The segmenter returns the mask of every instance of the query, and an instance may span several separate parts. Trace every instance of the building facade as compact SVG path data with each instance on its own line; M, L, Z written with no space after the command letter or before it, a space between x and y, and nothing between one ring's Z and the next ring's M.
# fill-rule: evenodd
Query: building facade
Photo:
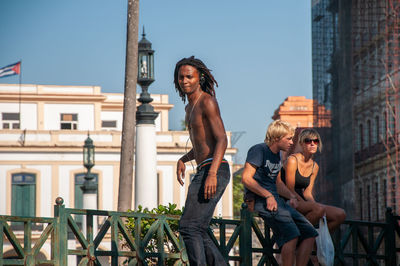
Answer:
M272 117L273 120L280 119L289 122L292 126L297 127L305 128L306 127L330 127L331 118L330 115L330 111L326 110L325 106L318 104L317 100L313 99L308 99L304 96L288 96L284 101L274 112L274 114ZM317 109L320 116L318 119L315 115L315 110Z
M399 0L364 0L356 1L334 0L314 0L312 4L313 44L313 96L315 100L330 94L332 118L332 137L333 155L330 165L330 175L337 185L333 195L339 195L338 203L346 209L349 218L377 221L383 220L386 207L391 207L399 214L399 170L400 166L399 155L399 86L400 82L399 69L399 38L400 20L397 12L400 5ZM333 32L326 42L321 41L322 32ZM320 70L321 61L326 63L327 68ZM327 80L331 80L330 85L320 86ZM323 19L332 21L324 24Z
M107 210L117 210L123 104L123 94L113 93L102 93L99 86L65 86L0 84L0 214L45 217L52 217L55 199L61 196L67 208L82 208L82 192L80 188L83 182L86 171L82 163L83 144L89 134L95 145L95 165L92 169L98 188L98 209ZM149 193L157 193L158 204L176 203L180 209L184 204L190 177L195 171L195 165L187 167L186 182L182 188L176 180L176 161L191 148L188 131L169 131L168 126L168 114L173 105L168 102L168 95L154 94L152 105L159 114L156 120L157 162L157 172L158 182L157 187L149 188ZM230 184L216 208L215 215L232 218L232 184ZM230 134L228 131L228 147L225 156L232 168L232 157L237 151L230 146ZM132 194L135 191L133 183Z

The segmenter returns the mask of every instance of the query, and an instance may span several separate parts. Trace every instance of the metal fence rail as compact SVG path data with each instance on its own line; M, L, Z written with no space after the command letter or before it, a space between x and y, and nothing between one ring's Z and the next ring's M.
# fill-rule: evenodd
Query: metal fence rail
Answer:
M58 227L56 218L19 217L15 216L6 216L0 215L0 265L26 265L45 264L58 265L56 258L60 257L59 256L58 250L55 246L58 235L57 231ZM49 239L51 243L51 260L37 260L35 259L43 245ZM14 249L17 258L7 259L3 258L4 251L3 253L4 236L6 236L9 242ZM32 248L32 227L38 223L41 224L47 224L45 228L41 233L38 239ZM14 224L17 223L23 223L23 230L24 234L23 241L23 247L14 233L13 226L9 224Z
M158 215L130 212L120 212L96 210L86 210L65 208L62 199L58 198L55 207L55 218L0 216L0 265L35 265L40 264L64 266L68 264L68 255L80 256L80 265L100 265L99 257L109 257L112 265L118 265L119 260L123 257L127 265L188 265L188 259L183 242L175 231L171 229L171 222L179 220L180 216L164 215ZM346 221L341 227L340 233L335 234L333 238L335 247L335 265L396 265L396 253L400 253L400 247L396 247L396 237L400 240L400 217L393 215L389 208L386 213L386 221L382 223L376 223L360 221ZM268 226L253 213L249 212L244 203L240 220L212 219L208 233L227 261L232 261L244 266L257 265L279 265L275 255L281 252L276 246L274 237ZM51 260L38 260L37 256L45 242L49 243L51 250ZM16 255L14 258L4 258L4 244L12 245ZM37 227L38 223L44 227L36 241L32 241L32 227ZM23 239L17 239L16 232L22 232L13 226L17 222L23 225ZM85 217L85 230L81 230L76 220L79 215ZM94 232L96 220L99 216L105 217L96 234ZM100 244L107 241L111 243L110 250L99 250ZM79 246L75 248L68 248L68 240L72 238ZM133 222L134 232L128 230L126 224L127 219ZM152 220L151 225L147 223L148 228L143 228L142 222ZM238 252L234 252L235 246L238 246ZM258 254L257 259L253 254Z
M178 216L158 215L130 212L121 212L94 210L82 210L66 208L61 203L56 206L55 216L58 217L60 225L60 265L67 265L67 255L78 255L83 257L79 265L87 265L90 261L99 266L98 256L107 256L111 258L111 265L118 265L118 261L119 257L124 257L130 265L147 265L150 258L152 262L157 261L157 265L166 265L166 259L175 260L176 265L183 265L187 263L187 257L184 251L183 241L177 238L175 234L171 229L168 222L170 220L179 220ZM67 243L68 229L70 229L78 242L80 243L82 249L68 249L66 243ZM106 251L97 249L109 230L111 235L111 250ZM72 215L84 215L86 219L86 235L80 230ZM95 238L93 230L94 220L94 216L103 216L107 217L101 226ZM142 225L141 221L145 219L152 219L154 221L144 237L141 238ZM134 219L135 229L133 236L127 229L124 220L128 218ZM166 241L173 246L173 251L166 252L164 245ZM155 251L146 249L154 238L155 240ZM121 243L124 243L124 248L121 248Z

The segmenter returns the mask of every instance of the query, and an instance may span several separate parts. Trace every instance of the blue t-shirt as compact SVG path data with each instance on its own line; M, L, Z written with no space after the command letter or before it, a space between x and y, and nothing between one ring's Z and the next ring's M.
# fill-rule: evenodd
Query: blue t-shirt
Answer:
M266 143L262 143L254 145L250 148L247 155L246 162L251 164L257 168L256 172L253 177L259 184L261 186L266 189L276 197L279 196L277 191L276 184L276 179L281 169L282 165L279 152L276 154L272 152Z

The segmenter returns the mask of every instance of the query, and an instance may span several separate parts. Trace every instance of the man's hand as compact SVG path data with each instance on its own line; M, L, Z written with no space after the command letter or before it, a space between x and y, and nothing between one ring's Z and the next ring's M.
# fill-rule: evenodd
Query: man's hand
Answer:
M277 211L278 205L277 207L277 203L273 195L271 195L266 198L266 202L267 206L266 205L267 210L272 211Z
M176 173L177 175L177 179L181 186L185 185L184 184L183 180L185 177L185 171L186 167L182 160L178 160L177 165L177 169Z
M216 173L212 172L209 172L205 182L204 191L204 197L205 199L209 199L213 198L216 192L217 182L217 177Z

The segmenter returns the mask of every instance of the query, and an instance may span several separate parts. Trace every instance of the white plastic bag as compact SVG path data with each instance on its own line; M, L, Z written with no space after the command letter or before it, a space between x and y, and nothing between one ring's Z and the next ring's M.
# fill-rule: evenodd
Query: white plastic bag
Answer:
M318 231L319 235L316 239L317 250L317 254L318 262L323 266L332 266L334 262L334 247L328 228L326 218L326 216L324 216L320 219L319 223L319 227Z

